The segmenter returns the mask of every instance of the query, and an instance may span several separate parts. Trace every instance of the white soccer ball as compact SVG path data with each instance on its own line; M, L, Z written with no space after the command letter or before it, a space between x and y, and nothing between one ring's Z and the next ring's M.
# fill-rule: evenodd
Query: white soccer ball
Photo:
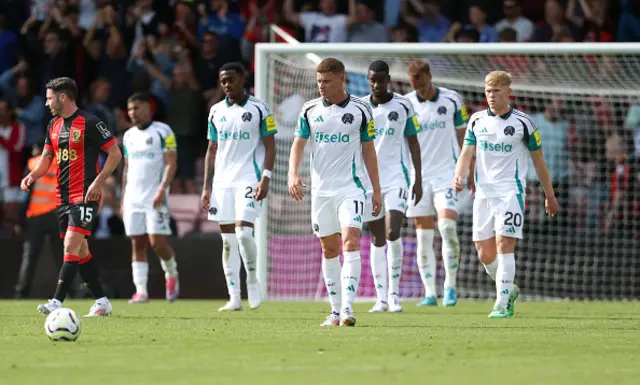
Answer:
M47 316L44 327L46 335L48 336L50 340L57 341L73 341L77 340L81 333L82 327L82 321L73 310L66 308L60 308L53 311Z

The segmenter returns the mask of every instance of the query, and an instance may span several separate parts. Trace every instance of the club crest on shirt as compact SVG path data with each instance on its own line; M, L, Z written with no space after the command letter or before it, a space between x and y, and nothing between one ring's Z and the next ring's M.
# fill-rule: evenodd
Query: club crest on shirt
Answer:
M146 143L146 145L151 146L153 143L153 139L154 138L151 137L147 138Z
M319 232L319 226L316 222L314 225L313 223L313 228L314 232L317 232L315 233Z
M399 117L399 114L395 111L391 111L388 115L388 120L391 121L398 121Z
M217 208L215 207L210 207L209 212L209 214L214 215L218 214L217 213Z
M342 122L345 124L352 124L354 121L354 116L350 113L345 113L342 117Z
M246 112L242 114L241 118L243 122L250 122L252 118L252 114L250 112Z
M445 106L441 106L437 109L437 113L440 115L445 115L447 112L447 108Z
M81 131L76 129L75 129L71 131L71 141L75 143L77 143L81 141Z
M507 126L504 130L504 134L508 136L513 136L515 133L515 128L512 126Z

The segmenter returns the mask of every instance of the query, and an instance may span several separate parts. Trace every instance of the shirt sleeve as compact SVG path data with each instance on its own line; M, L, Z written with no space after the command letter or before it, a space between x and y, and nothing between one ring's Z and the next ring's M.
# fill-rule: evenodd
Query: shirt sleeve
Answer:
M535 151L541 148L542 144L539 132L535 123L532 119L525 119L520 121L524 124L524 132L523 139L529 151Z
M371 108L366 104L362 105L359 105L359 107L363 113L362 121L360 129L360 142L368 142L375 139L375 124L372 113Z
M115 144L115 140L113 136L106 123L101 120L95 119L88 119L86 123L85 134L89 136L90 139L99 146L100 150L104 151Z
M417 115L416 115L412 105L409 102L407 106L403 103L402 105L405 107L407 115L404 132L405 136L414 136L418 134L421 130Z
M476 144L476 137L474 131L473 131L475 123L476 123L477 119L473 120L472 120L468 123L463 145L470 146L475 146Z
M457 106L454 116L454 124L456 128L462 128L468 123L469 119L468 111L466 106L461 96L457 93L455 94L456 108Z
M264 106L257 108L260 108L262 112L263 116L262 120L260 124L260 135L264 137L264 136L268 136L276 134L277 130L275 122L274 117L269 107L265 104Z
M299 115L297 127L295 131L295 136L305 139L309 139L310 135L310 126L308 121L308 117L307 115L310 110L306 105L304 105Z
M213 108L212 108L208 117L208 132L207 139L210 141L217 141L218 139L217 130L214 123L214 112Z
M53 151L52 143L51 141L50 134L53 123L57 118L52 118L54 119L51 119L47 127L46 132L43 151L44 150Z
M177 151L177 144L175 135L171 128L167 125L164 130L161 131L161 137L162 139L161 144L163 151Z

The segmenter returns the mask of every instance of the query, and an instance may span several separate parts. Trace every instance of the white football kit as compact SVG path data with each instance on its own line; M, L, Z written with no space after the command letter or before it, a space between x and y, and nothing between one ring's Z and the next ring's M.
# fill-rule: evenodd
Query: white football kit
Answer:
M170 235L170 216L166 198L163 206L159 208L153 208L153 199L161 184L165 166L164 157L164 151L176 151L176 140L173 132L169 126L160 122L152 121L144 126L134 126L126 131L123 138L124 155L127 161L127 169L125 193L123 199L123 219L126 236L135 236L149 234Z
M441 87L436 87L436 93L431 100L424 100L414 91L405 96L412 102L420 127L420 131L418 135L421 151L423 196L416 206L410 199L407 217L435 216L438 211L445 209L457 211L457 193L452 189L451 182L455 173L456 162L460 152L460 148L456 134L456 129L463 129L468 120L468 112L459 94L455 91ZM412 167L411 172L412 181L416 181L415 171Z
M260 213L261 202L254 200L255 189L261 178L264 165L265 151L262 137L276 134L277 130L271 110L266 103L248 94L246 98L241 104L229 104L227 98L211 107L208 119L208 140L218 143L208 219L223 224L230 224L240 221L254 223Z
M497 117L488 109L474 113L469 122L464 143L466 145L475 146L476 156L475 176L476 192L473 210L473 240L478 241L488 239L498 235L521 239L524 225L524 201L529 152L541 149L541 140L534 122L528 115L516 109L510 108L509 112Z
M376 106L371 99L371 94L361 99L371 104L374 121L375 133L374 143L376 150L381 191L383 203L383 208L377 217L373 216L372 202L368 200L365 210L365 221L369 222L383 218L386 212L393 210L405 213L407 209L407 200L411 198L409 167L413 165L407 142L407 136L417 135L420 129L412 104L406 97L394 93L388 102Z
M367 189L363 182L368 180L364 167L361 143L375 139L374 125L370 105L359 98L349 95L342 103L330 105L320 98L306 102L300 113L298 125L295 136L311 141L312 215L312 222L315 235L322 237L341 232L342 227L353 227L361 229L364 218L365 202L369 198L366 193Z

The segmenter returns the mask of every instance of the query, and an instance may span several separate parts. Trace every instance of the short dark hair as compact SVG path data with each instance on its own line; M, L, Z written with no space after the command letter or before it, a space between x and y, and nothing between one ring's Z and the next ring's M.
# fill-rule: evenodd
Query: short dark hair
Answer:
M507 28L502 29L499 34L499 41L502 42L517 42L517 31L514 29L510 27L505 27Z
M369 66L368 70L374 72L382 72L388 74L390 72L388 64L385 61L381 60L377 60L373 62Z
M145 92L136 92L128 98L127 103L130 103L138 101L138 102L149 103L151 102L151 98L149 94Z
M343 74L345 73L345 67L343 63L339 60L334 58L326 58L319 63L316 68L316 72L320 73L324 73Z
M243 65L241 63L237 62L228 62L230 63L226 63L220 67L219 73L223 72L224 71L235 71L242 75L243 74L245 73L245 69Z
M62 93L66 95L70 100L75 101L78 95L78 89L77 85L74 80L68 77L61 77L50 80L46 84L46 89L50 89L56 93Z
M428 61L423 59L419 59L421 60L416 60L410 63L408 67L408 73L412 76L418 76L422 74L426 75L430 74L430 65Z

